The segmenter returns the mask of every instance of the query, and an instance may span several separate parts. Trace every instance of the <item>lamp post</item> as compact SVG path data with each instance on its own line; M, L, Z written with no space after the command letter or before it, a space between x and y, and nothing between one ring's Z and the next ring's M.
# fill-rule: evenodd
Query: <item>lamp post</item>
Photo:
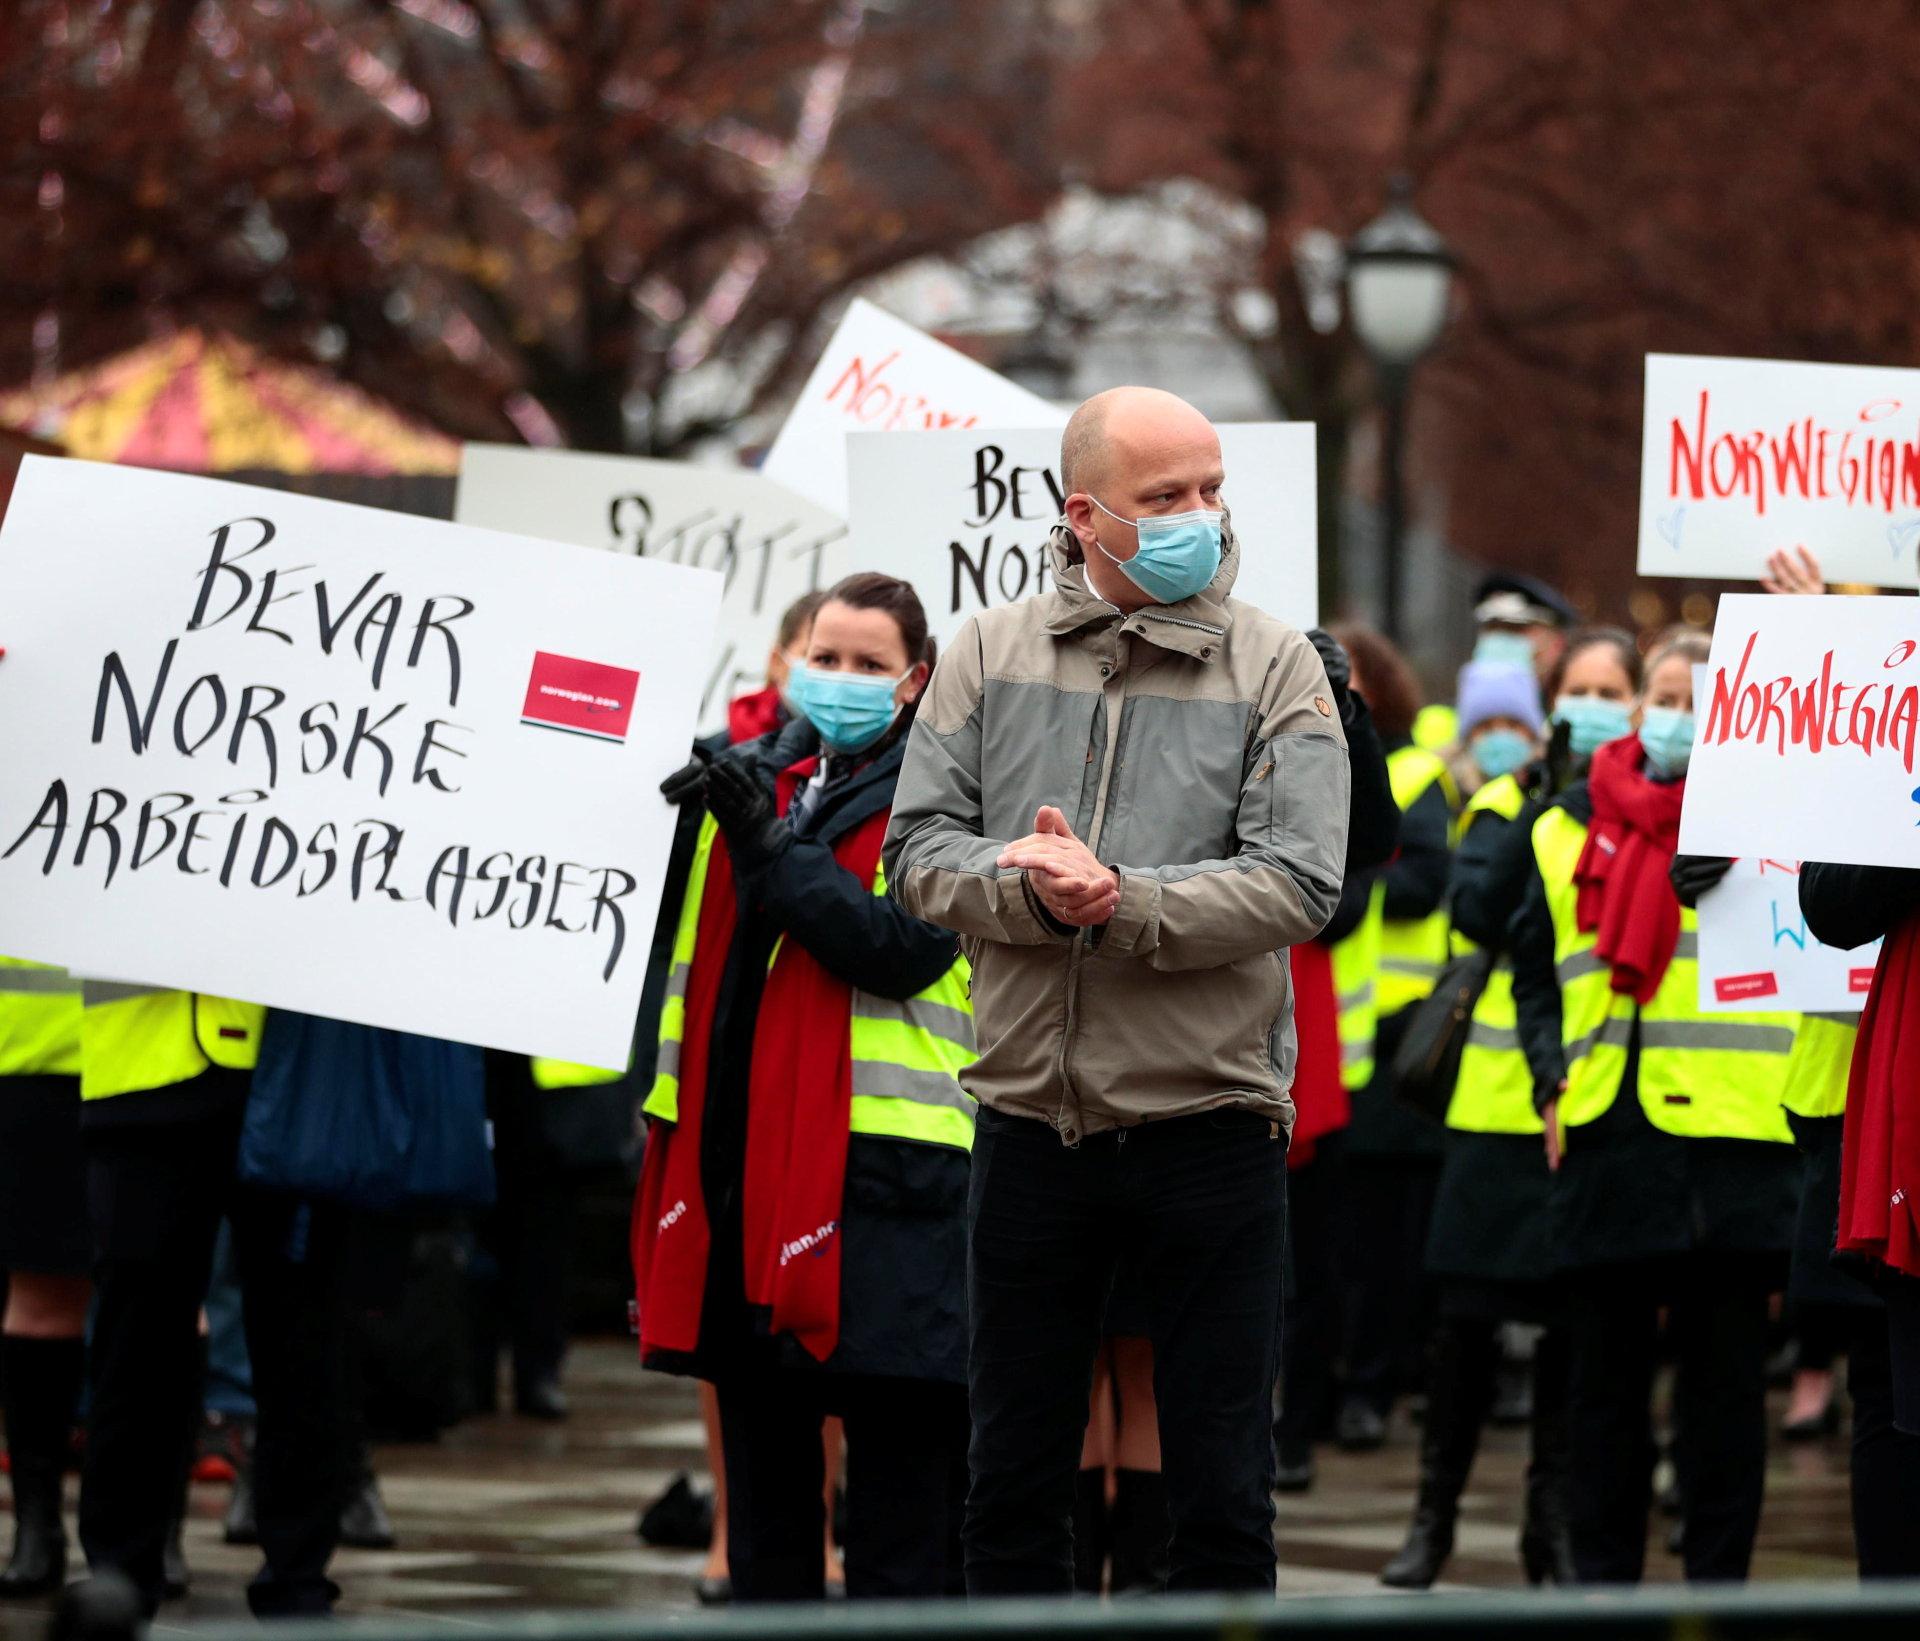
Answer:
M1383 626L1390 637L1400 638L1405 512L1403 469L1406 399L1413 366L1433 347L1446 323L1452 284L1453 256L1442 236L1413 209L1411 179L1394 177L1386 210L1354 235L1346 250L1347 305L1353 326L1377 373L1384 411L1382 454L1383 572Z

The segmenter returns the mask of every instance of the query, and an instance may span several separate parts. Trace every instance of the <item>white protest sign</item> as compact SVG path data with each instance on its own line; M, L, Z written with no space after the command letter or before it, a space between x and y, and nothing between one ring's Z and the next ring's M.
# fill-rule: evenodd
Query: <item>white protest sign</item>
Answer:
M1920 535L1920 370L1655 354L1646 358L1638 570L1646 575L1759 580L1769 551L1804 546L1816 553L1829 580L1903 587L1914 586Z
M855 300L828 343L762 464L762 473L844 518L848 510L847 434L858 431L925 430L998 426L1063 426L1067 413L865 300ZM886 560L861 561L861 568L886 568Z
M238 484L100 464L27 457L0 533L0 768L0 951L73 969L600 1066L625 1066L675 821L656 788L684 760L720 598L719 575Z
M1920 599L1896 598L1727 596L1721 597L1704 692L1696 696L1696 738L1687 781L1680 844L1685 853L1920 867L1920 778L1915 772L1920 733Z
M943 643L980 609L1020 601L1052 585L1046 541L1063 508L1057 427L850 435L847 442L851 485L850 548L856 562L880 565L914 583L927 609L931 632ZM1244 555L1232 596L1304 628L1317 622L1317 510L1313 423L1256 423L1219 426L1228 505Z
M1801 862L1757 856L1738 859L1721 882L1701 897L1698 905L1700 1006L1706 1012L1743 1012L1757 1007L1797 1013L1858 1013L1865 1004L1880 943L1849 952L1825 945L1813 936L1799 910L1797 892Z
M699 723L702 733L724 727L728 703L735 695L761 687L781 615L794 600L846 574L845 527L839 518L754 472L650 459L470 443L463 448L455 505L456 522L720 571L725 580L717 642L710 656L701 657Z

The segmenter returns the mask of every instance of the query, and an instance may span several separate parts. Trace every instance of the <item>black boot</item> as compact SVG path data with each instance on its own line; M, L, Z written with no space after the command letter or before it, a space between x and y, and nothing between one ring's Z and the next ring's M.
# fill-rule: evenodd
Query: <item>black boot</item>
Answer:
M1095 1595L1102 1593L1109 1543L1109 1515L1106 1494L1106 1473L1103 1467L1081 1468L1077 1473L1073 1514L1074 1586L1076 1592Z
M341 1516L339 1541L344 1545L359 1549L390 1550L396 1547L397 1535L380 1493L368 1445L362 1441L355 1464L355 1478L352 1492Z
M1420 1479L1414 1514L1404 1546L1380 1574L1382 1584L1395 1588L1426 1589L1437 1579L1452 1552L1459 1499L1467 1481L1494 1390L1496 1345L1492 1324L1445 1318L1436 1323L1430 1345L1428 1406L1422 1432Z
M1164 1593L1170 1578L1171 1523L1164 1477L1160 1472L1120 1469L1115 1472L1115 1490L1109 1525L1111 1552L1111 1593Z
M1565 1586L1579 1582L1573 1565L1565 1496L1568 1461L1566 1338L1557 1328L1544 1333L1537 1344L1533 1367L1532 1432L1522 1531L1519 1542L1522 1566L1530 1585L1550 1583Z
M15 1535L11 1560L0 1574L0 1598L25 1598L53 1592L64 1584L67 1544L61 1513L63 1476L67 1461L84 1360L84 1345L80 1339L43 1339L8 1336L0 1344L4 1352L3 1397L15 1514Z

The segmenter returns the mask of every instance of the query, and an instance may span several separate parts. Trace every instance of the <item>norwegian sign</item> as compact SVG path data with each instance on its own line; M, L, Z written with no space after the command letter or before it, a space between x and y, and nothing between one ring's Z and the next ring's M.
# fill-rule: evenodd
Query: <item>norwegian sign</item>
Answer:
M1646 357L1638 569L1646 575L1759 580L1771 551L1804 546L1816 553L1829 580L1899 587L1915 586L1920 536L1920 370L1655 354Z
M1719 884L1702 896L1698 904L1700 1007L1706 1012L1741 1012L1756 1009L1825 1014L1860 1012L1870 987L1880 942L1850 952L1824 945L1810 931L1797 903L1801 862L1760 857L1739 858Z
M1054 426L1033 428L852 435L848 440L851 485L850 546L856 562L878 564L915 583L928 612L931 631L944 643L978 610L1030 597L1052 584L1046 542L1066 502L1058 471L1060 433ZM1219 426L1227 500L1243 556L1233 596L1303 628L1314 626L1318 612L1314 426L1309 423L1256 423Z
M796 598L837 581L847 570L842 519L752 471L668 461L471 443L464 447L455 505L456 522L718 571L724 586L716 643L699 667L701 732L722 728L730 699L761 686L781 615Z
M842 518L849 514L846 435L857 432L1063 426L1067 413L865 300L856 300L833 334L766 457L761 472ZM862 567L884 567L886 560L862 561Z
M0 679L0 950L98 976L191 990L487 1046L613 1067L625 1066L676 817L656 788L684 760L722 589L720 575L222 481L28 456L0 532L0 600L7 650Z

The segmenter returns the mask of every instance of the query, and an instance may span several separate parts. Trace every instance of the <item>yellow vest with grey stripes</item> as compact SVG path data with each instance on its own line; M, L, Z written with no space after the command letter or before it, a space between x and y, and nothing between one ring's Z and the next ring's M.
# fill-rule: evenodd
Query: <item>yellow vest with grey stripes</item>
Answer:
M1561 807L1545 811L1533 827L1532 844L1552 917L1568 1086L1560 1102L1560 1121L1569 1129L1592 1122L1611 1108L1624 1077L1636 1015L1640 1034L1638 1092L1648 1120L1659 1129L1686 1138L1730 1138L1791 1143L1780 1098L1798 1016L1778 1013L1706 1014L1699 1009L1697 914L1684 906L1678 947L1653 999L1643 1007L1612 989L1610 971L1597 952L1597 933L1577 928L1575 872L1589 829Z
M959 1085L959 1075L975 1058L969 966L962 956L932 985L906 1001L885 999L853 987L849 1023L852 1067L851 1133L971 1149L976 1101ZM709 815L700 832L674 942L670 974L662 1011L655 1081L643 1108L649 1116L677 1122L681 1052L685 1034L687 986L696 954L699 922L717 825ZM873 893L886 893L884 869L876 867Z
M1372 888L1366 913L1356 928L1334 945L1330 958L1336 999L1343 1085L1350 1094L1365 1088L1371 1082L1375 1067L1375 1040L1379 1015L1378 982L1384 914L1385 886L1376 880Z
M1449 919L1443 908L1421 919L1382 919L1377 987L1378 1014L1385 1018L1429 996L1448 960ZM1451 813L1460 808L1458 790L1443 759L1419 746L1408 745L1388 755L1387 764L1393 797L1403 815L1432 787L1440 784Z
M0 1076L51 1075L76 1075L80 1072L81 1050L80 1034L82 1009L80 983L61 968L0 956Z
M1519 1039L1510 957L1504 951L1498 958L1471 1018L1454 1091L1445 1118L1447 1127L1466 1132L1540 1134L1544 1126L1533 1102L1534 1080ZM1508 774L1485 784L1473 795L1463 816L1462 836L1474 825L1476 816L1489 813L1509 822L1516 821L1524 808L1525 796L1516 778ZM1454 943L1463 952L1472 944L1456 933Z
M136 985L87 981L82 986L84 1009L81 1021L82 1101L98 1100L163 1087L189 1080L213 1066L250 1070L257 1060L265 1007L201 994Z
M1859 1016L1850 1014L1808 1014L1801 1017L1786 1071L1781 1101L1788 1112L1807 1118L1837 1117L1844 1114L1853 1056L1859 1033Z

